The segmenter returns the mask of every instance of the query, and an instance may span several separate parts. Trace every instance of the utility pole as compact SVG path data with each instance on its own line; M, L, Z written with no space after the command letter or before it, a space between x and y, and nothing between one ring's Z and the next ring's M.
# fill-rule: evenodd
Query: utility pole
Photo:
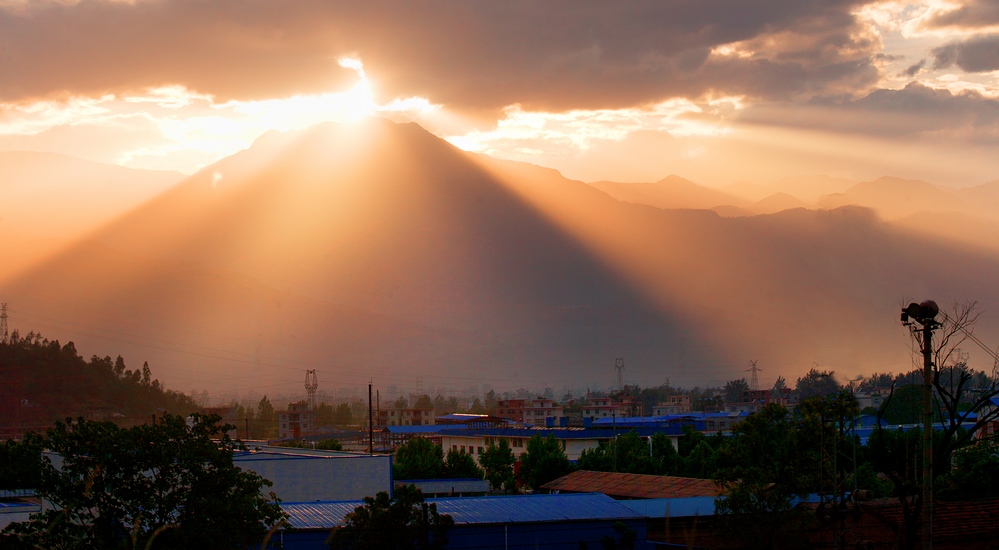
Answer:
M623 390L623 378L624 362L624 358L615 358L615 368L617 372L617 384L619 390Z
M923 415L923 431L922 435L923 453L922 476L922 521L921 540L923 550L930 550L932 546L932 435L932 387L931 383L933 362L932 331L942 326L935 319L940 309L934 301L928 300L919 304L911 303L901 312L901 320L904 325L912 327L913 332L920 333L922 342L923 366L923 391L922 395ZM914 328L914 323L921 326Z
M6 309L7 305L5 302L0 305L0 343L7 344L9 339L8 328L8 318Z
M307 394L307 401L309 410L315 412L316 410L316 396L318 385L316 370L314 369L306 370L305 387Z
M372 398L372 385L369 381L368 392L368 399L369 405L368 409L369 417L369 454L373 454L373 437Z
M757 367L758 360L750 360L751 369L747 369L747 372L751 372L751 376L750 389L754 391L758 390L758 373L763 371Z

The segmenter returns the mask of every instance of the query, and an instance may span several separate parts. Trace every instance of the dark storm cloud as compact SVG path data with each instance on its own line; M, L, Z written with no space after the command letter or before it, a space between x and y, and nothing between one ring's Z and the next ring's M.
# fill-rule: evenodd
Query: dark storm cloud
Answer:
M783 97L868 85L877 78L871 62L877 44L866 39L851 10L861 2L850 0L641 1L622 3L575 1L358 2L233 0L141 0L133 4L89 0L70 6L52 2L33 3L19 12L0 10L0 100L20 100L64 94L93 94L177 83L222 99L271 97L341 88L355 76L335 63L338 57L353 54L363 60L383 97L419 95L454 106L491 109L519 102L530 108L615 107L710 91L764 97ZM709 56L713 47L745 41L753 56Z
M956 143L999 144L999 100L988 98L976 92L966 91L958 93L930 88L917 83L911 83L901 90L880 89L856 100L842 99L824 99L791 108L777 105L755 107L746 110L740 118L745 123L802 128L819 128L831 132L905 139L924 137Z
M928 28L935 28L954 27L972 29L999 25L999 4L994 0L964 0L959 8L941 13L929 19L924 25Z
M931 52L934 58L934 69L940 69L947 68L955 65L967 72L988 72L999 69L999 35L986 35L959 42L952 43L935 49Z

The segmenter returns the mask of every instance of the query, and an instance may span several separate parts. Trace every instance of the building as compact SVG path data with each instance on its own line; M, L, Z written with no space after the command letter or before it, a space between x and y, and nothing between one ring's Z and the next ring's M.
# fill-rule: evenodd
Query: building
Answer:
M557 424L561 418L566 418L563 407L552 400L539 397L531 401L531 406L523 406L523 414L522 421L525 426L544 426L548 424L549 419L553 419Z
M511 399L507 400L501 400L497 401L497 412L496 416L518 423L523 422L523 410L526 403L524 399Z
M598 429L590 429L575 427L549 428L504 428L458 429L441 430L437 435L445 452L449 450L466 451L477 459L490 444L497 444L500 438L506 438L515 456L519 456L526 451L527 442L534 436L545 437L552 436L559 441L569 461L577 461L584 450L595 449L601 441L606 442L633 429L639 437L650 438L657 433L661 433L669 437L672 444L678 449L679 438L683 436L682 425L678 424L651 426L642 426L631 428L614 428L610 426L602 426Z
M533 550L540 547L549 550L577 550L584 547L603 548L606 540L619 541L622 533L614 527L616 522L635 535L634 548L646 548L646 516L605 495L592 493L556 495L545 494L474 497L432 498L426 501L435 505L440 514L451 515L455 524L447 531L448 549L501 548L512 550ZM289 514L289 529L277 531L271 540L287 550L318 550L327 548L326 541L332 530L343 525L345 516L364 503L360 501L344 502L323 502L281 503L282 509Z
M278 439L285 439L300 438L304 435L316 429L316 415L314 411L310 410L308 404L304 401L288 404L288 409L284 411L278 411Z
M398 409L380 410L377 414L377 427L400 426L431 426L435 425L434 409L414 408L408 409Z
M637 417L642 416L643 408L641 402L633 401L630 396L622 396L619 401L609 397L600 397L590 398L590 405L583 405L582 410L582 417L584 421L588 419L593 420L601 418L614 418Z
M264 492L273 492L283 501L352 500L373 496L381 491L390 492L392 487L391 456L385 455L266 446L258 446L250 450L233 453L233 463L244 470L255 472L274 484Z
M653 409L653 416L661 416L675 414L683 414L691 412L692 408L689 395L671 395L663 402L657 405Z

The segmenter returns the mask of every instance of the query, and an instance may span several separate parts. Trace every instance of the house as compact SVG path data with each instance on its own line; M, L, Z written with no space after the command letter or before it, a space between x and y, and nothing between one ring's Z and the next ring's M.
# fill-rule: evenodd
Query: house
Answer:
M300 438L304 435L316 429L316 413L309 408L307 402L302 401L297 403L289 403L287 410L282 411L278 411L278 438L283 439Z
M244 470L255 472L274 483L267 491L273 491L282 501L305 501L362 499L382 491L391 491L392 484L391 457L387 455L372 455L360 453L265 446L256 446L249 450L233 453L233 463Z
M646 517L605 495L591 493L558 495L544 494L479 497L455 497L426 499L428 503L435 505L439 513L451 516L455 523L447 531L448 549L501 548L524 550L543 548L547 550L577 550L581 548L603 548L606 540L618 541L621 537L620 526L634 534L634 548L646 548ZM344 502L321 502L281 503L282 509L289 514L288 529L278 530L270 540L286 550L317 550L327 548L326 541L332 530L344 525L344 517L364 502L358 501Z
M536 425L543 426L547 425L549 418L554 419L557 424L561 418L566 418L563 407L552 400L539 397L531 401L531 406L523 406L523 414L522 421L525 426L532 426Z
M665 401L653 407L653 416L660 416L674 414L683 414L691 412L692 408L689 395L672 395L667 397Z
M416 408L398 409L380 410L377 414L377 427L398 426L431 426L435 425L434 409Z
M523 422L523 410L526 403L525 399L510 399L506 400L501 400L497 401L497 411L496 416L515 422Z

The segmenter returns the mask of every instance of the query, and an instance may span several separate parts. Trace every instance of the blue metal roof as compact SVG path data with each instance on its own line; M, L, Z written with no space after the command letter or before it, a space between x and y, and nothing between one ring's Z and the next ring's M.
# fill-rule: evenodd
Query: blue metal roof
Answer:
M551 434L557 439L609 439L633 429L639 436L648 437L660 432L666 435L682 435L682 428L678 426L645 426L633 427L617 425L616 429L612 427L592 428L453 428L440 431L442 435L463 436L471 436L519 437L529 438L535 435L546 437Z
M478 497L455 497L427 499L427 503L435 503L440 514L449 514L457 524L494 524L625 519L640 519L646 516L605 495L597 493L547 495L543 494ZM359 501L281 503L282 509L289 514L289 524L296 529L330 529L343 524L343 518L363 503Z
M454 429L455 425L432 425L430 426L390 426L384 427L388 432L394 434L410 434L433 433L438 433L446 429Z

